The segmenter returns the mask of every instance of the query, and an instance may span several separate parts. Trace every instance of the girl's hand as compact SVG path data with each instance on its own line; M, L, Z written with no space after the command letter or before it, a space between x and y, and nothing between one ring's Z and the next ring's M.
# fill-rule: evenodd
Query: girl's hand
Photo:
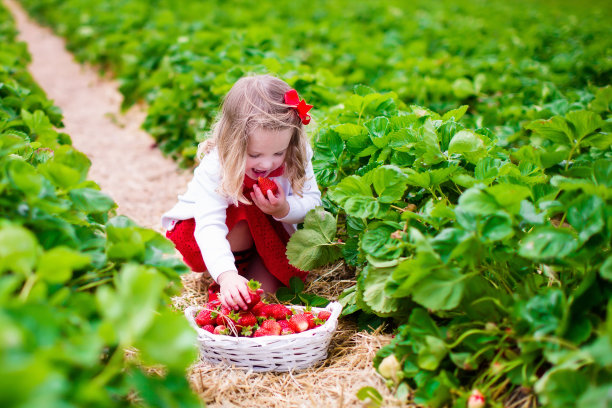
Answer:
M253 186L253 191L250 195L255 205L265 213L279 219L283 218L288 214L290 209L283 190L279 184L278 187L278 191L276 197L269 189L266 197L257 184Z
M232 310L247 309L247 302L251 299L248 288L248 280L235 271L232 270L221 273L217 279L218 284L220 285L220 294L219 299L222 305Z

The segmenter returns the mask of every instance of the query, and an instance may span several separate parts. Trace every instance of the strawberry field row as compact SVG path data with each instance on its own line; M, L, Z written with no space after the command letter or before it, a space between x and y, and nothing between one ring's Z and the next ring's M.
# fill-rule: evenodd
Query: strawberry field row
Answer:
M176 405L194 407L200 406L185 377L185 369L195 359L192 332L182 316L169 310L169 298L179 286L178 274L185 271L184 265L162 258L162 253L173 250L157 232L139 227L127 218L113 215L115 203L87 178L90 162L86 156L72 147L70 137L54 129L62 126L62 115L34 82L25 68L30 58L24 43L15 41L16 31L10 14L0 6L0 326L0 405L4 407L59 406L67 407L86 406L97 407L128 406L135 390L149 406ZM165 376L150 376L142 365L164 364L167 368ZM127 347L138 347L139 355L124 362ZM166 353L168 344L172 344L172 353Z
M275 4L248 1L220 4L185 1L178 9L169 2L52 0L37 2L24 0L30 11L64 35L77 56L119 76L127 107L142 98L150 105L145 127L156 137L161 148L189 162L195 151L194 139L204 139L222 96L246 72L272 72L289 81L309 102L315 102L314 166L326 206L308 215L302 232L294 234L287 251L293 263L307 269L341 257L356 271L357 285L343 293L344 313L389 320L398 325L396 340L379 352L375 365L401 400L414 390L414 401L431 406L465 406L474 391L496 407L511 398L535 394L541 404L551 407L590 407L609 403L612 380L612 258L609 251L612 234L612 184L610 53L609 4L595 2L587 12L574 9L569 2L435 2L286 2Z
M29 12L67 38L68 46L79 60L95 64L120 78L126 108L141 99L149 104L149 113L144 126L157 140L162 150L190 163L195 153L193 141L205 138L222 97L236 80L246 72L274 72L294 86L315 107L314 116L321 124L329 119L326 112L349 97L354 84L364 84L381 91L394 91L403 102L420 104L441 112L466 103L470 106L465 121L497 129L503 141L518 129L520 121L562 114L591 86L607 85L612 69L609 53L612 35L606 21L611 13L608 2L596 1L583 11L559 1L530 2L472 1L458 3L450 0L439 2L394 0L386 2L367 1L357 3L344 0L331 2L320 0L273 3L250 0L235 2L182 1L179 6L168 0L148 1L22 0Z

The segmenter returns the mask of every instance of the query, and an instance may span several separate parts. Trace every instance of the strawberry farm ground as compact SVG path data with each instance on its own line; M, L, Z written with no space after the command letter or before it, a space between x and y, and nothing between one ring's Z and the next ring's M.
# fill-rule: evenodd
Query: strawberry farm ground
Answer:
M118 91L118 84L110 78L102 78L95 68L79 65L65 49L64 41L30 19L16 2L7 0L5 4L13 14L20 32L20 39L27 43L32 59L30 70L35 80L62 111L64 116L64 131L72 137L73 145L88 156L92 163L89 176L118 203L117 213L128 216L142 226L160 231L159 216L174 203L177 193L184 190L192 172L180 170L175 162L162 156L149 135L139 128L146 114L143 106L133 108L125 114L120 113L121 95ZM341 321L330 348L330 356L325 363L311 369L293 373L259 374L197 362L190 370L189 376L193 388L209 406L272 407L343 407L364 405L356 396L357 391L364 386L372 386L379 390L385 399L384 406L401 406L393 397L372 367L372 359L376 350L390 340L388 335L359 332L351 322ZM306 290L334 299L348 286L352 285L351 276L341 264L328 269L313 271ZM178 309L205 301L206 281L196 274L186 274L183 279L184 293L174 301Z

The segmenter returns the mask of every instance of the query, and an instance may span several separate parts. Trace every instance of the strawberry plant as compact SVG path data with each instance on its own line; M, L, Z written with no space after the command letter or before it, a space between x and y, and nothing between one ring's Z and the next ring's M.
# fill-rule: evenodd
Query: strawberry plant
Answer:
M527 122L515 137L516 146L501 147L495 133L485 128L469 129L461 121L465 106L441 115L419 106L404 107L393 94L379 94L361 86L338 114L345 122L321 129L316 137L314 162L318 178L326 188L324 201L328 210L314 209L288 245L289 260L298 267L316 267L341 257L356 268L357 284L341 295L345 315L359 312L393 319L398 326L394 340L380 351L374 365L404 399L415 389L414 402L434 406L484 399L501 403L520 387L534 393L547 406L563 407L567 400L586 406L609 385L610 366L596 357L611 350L608 313L612 289L609 276L611 231L606 221L612 213L610 194L612 163L609 111L609 88L602 88L587 110L576 110L549 119ZM398 362L392 370L380 367L391 355ZM326 247L343 249L331 253L320 251ZM568 387L576 379L579 387ZM481 395L470 394L476 388Z
M169 310L170 296L176 293L178 275L186 270L180 263L163 257L171 248L163 237L154 231L139 227L126 218L114 216L115 202L87 178L90 160L72 147L69 136L56 130L62 127L62 115L33 81L25 69L29 58L25 45L15 41L16 30L7 11L0 6L0 288L0 320L2 327L0 347L0 405L8 407L43 406L130 406L136 398L141 406L200 406L185 377L185 369L195 359L194 338L182 315ZM165 374L149 374L149 366L164 365ZM128 348L138 349L138 353L127 353Z

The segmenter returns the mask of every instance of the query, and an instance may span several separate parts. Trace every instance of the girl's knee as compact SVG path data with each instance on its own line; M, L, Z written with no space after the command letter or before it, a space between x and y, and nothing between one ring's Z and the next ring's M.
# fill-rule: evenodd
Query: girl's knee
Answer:
M246 221L242 220L237 223L229 232L227 236L227 239L233 252L243 251L249 249L253 246L253 239L250 230Z

